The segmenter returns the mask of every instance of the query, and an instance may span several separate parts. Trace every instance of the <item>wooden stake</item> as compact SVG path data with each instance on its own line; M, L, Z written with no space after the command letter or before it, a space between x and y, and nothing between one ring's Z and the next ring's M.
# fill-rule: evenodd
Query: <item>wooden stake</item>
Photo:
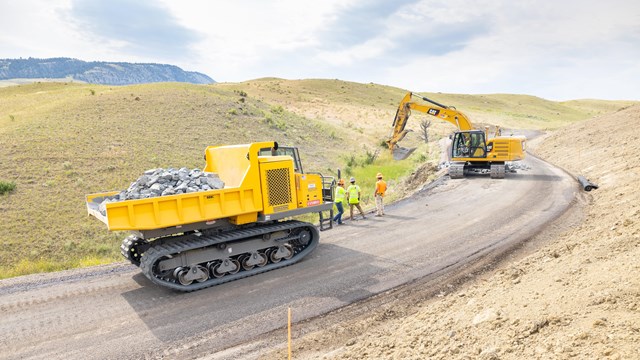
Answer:
M288 359L290 360L292 359L291 342L291 309L289 306L288 311Z

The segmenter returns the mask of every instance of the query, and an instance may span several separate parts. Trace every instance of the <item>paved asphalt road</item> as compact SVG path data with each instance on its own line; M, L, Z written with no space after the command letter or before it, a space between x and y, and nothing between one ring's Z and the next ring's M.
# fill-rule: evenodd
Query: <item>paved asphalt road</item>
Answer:
M320 315L419 278L436 276L486 254L528 239L547 223L563 213L574 199L577 188L575 180L561 171L531 156L524 162L531 168L508 176L502 180L494 180L486 176L473 176L460 180L444 178L410 198L387 207L387 215L381 218L371 216L321 233L321 243L313 253L295 265L192 293L179 293L153 285L133 266L120 264L49 274L36 275L0 281L0 359L7 359L108 359L158 357L179 358L181 351L196 347L208 354L239 344L286 325L288 307L293 308L293 321L299 321Z

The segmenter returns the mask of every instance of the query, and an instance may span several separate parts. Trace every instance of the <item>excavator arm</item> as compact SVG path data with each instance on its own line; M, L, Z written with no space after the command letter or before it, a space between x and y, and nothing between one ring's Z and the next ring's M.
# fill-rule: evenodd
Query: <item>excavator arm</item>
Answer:
M398 107L392 126L392 130L390 135L386 142L393 155L395 160L402 160L407 158L416 148L404 148L397 145L411 130L405 129L412 110L418 111L438 118L454 125L460 130L470 130L474 128L467 116L453 107L440 104L434 101L422 96L408 92L401 101ZM430 104L417 103L411 100L415 96Z

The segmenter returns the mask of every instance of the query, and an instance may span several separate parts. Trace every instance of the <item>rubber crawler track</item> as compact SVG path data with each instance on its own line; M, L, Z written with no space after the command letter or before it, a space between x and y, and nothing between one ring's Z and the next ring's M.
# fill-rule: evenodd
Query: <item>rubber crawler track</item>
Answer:
M152 242L150 248L141 256L140 267L144 275L156 284L177 290L190 292L217 285L294 264L313 251L319 243L319 232L313 224L297 221L288 221L279 223L231 231L220 235L209 236L186 235L173 238L162 239ZM293 230L296 229L308 229L312 236L305 248L295 252L294 256L288 260L284 259L277 263L270 263L262 267L255 267L250 270L244 270L232 275L228 274L220 278L211 278L201 283L195 282L189 285L184 285L161 277L154 273L155 264L166 257L175 255L183 252L207 247L223 243L227 244L270 233L285 230Z

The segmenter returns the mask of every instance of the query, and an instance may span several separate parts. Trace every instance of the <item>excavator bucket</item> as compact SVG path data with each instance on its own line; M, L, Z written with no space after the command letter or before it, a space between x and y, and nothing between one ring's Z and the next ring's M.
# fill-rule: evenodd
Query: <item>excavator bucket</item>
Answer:
M407 148L396 146L393 149L393 156L394 160L403 160L409 157L416 149L417 148Z

